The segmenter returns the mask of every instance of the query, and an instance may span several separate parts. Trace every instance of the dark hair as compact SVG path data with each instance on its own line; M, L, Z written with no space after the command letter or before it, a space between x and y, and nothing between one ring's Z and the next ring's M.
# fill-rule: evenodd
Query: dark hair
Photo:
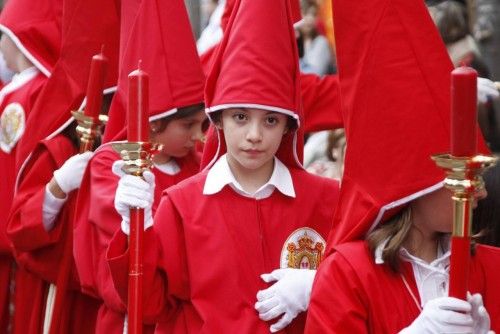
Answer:
M160 133L164 131L168 124L170 122L174 120L190 117L194 115L205 108L204 102L196 104L177 108L177 112L173 114L157 120L159 124L155 131L156 133ZM206 124L203 124L203 132L208 128L208 121L206 121Z
M463 38L470 33L469 28L467 10L465 4L457 1L444 1L434 6L433 10L435 23L445 44L453 43Z
M485 185L489 195L484 199L479 201L477 207L473 213L473 228L475 233L480 233L478 240L479 243L489 244L497 247L500 246L500 165L496 165L496 166L486 171L484 177Z

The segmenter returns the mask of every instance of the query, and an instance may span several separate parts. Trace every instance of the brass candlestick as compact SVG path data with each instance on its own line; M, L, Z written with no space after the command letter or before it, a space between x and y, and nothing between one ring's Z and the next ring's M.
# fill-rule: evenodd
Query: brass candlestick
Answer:
M96 121L93 117L85 115L82 111L72 111L71 113L76 120L78 125L77 124L76 130L80 138L80 152L90 151L92 148L97 137L101 136L102 132L102 127L107 123L108 117L105 115L100 115Z
M125 173L137 176L142 176L143 172L152 166L152 156L161 149L161 145L159 144L147 142L124 142L122 143L113 143L112 146L115 151L119 153L122 159L125 163L124 167L122 168Z
M474 195L479 191L484 190L484 183L482 175L485 170L495 165L498 159L496 157L481 155L477 155L470 157L456 157L449 154L438 154L431 157L439 167L446 172L445 187L453 192L452 196L454 209L453 220L453 228L451 249L452 253L450 262L450 282L449 295L461 299L466 299L470 254L470 239L472 227L472 212L474 199Z

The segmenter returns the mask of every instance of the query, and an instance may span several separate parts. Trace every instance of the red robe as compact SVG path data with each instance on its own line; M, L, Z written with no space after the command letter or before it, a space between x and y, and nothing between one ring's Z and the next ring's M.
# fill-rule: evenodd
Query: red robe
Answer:
M0 150L0 164L2 171L2 175L0 183L0 286L0 332L6 332L9 321L9 302L11 293L9 289L11 277L14 273L11 270L13 262L11 246L6 234L6 227L14 193L15 182L18 169L16 166L16 147L15 145L9 153ZM2 115L8 106L14 103L19 103L22 107L24 111L24 119L28 120L29 114L40 91L47 78L43 74L39 73L38 74L15 90L6 94L0 104L0 115ZM7 85L2 89L8 89Z
M280 255L288 237L299 228L309 227L315 230L324 238L328 235L335 205L338 198L338 183L334 180L317 177L302 170L290 169L297 198L288 197L275 190L269 198L257 200L239 195L228 186L213 195L202 195L207 172L201 173L166 191L158 209L153 227L145 232L144 297L144 320L153 322L159 320L156 333L268 333L271 322L261 321L254 307L257 292L270 286L260 279L261 274L280 268ZM126 236L119 231L110 245L108 257L115 285L122 298L126 301L128 257L126 250ZM305 315L301 315L282 333L302 333Z
M392 272L387 265L376 265L365 241L358 241L341 245L335 248L335 253L325 259L316 276L309 308L306 329L306 333L368 333L377 334L396 333L408 326L417 318L420 312L406 287L400 274ZM500 291L497 286L500 279L500 270L498 266L500 259L500 249L491 247L479 245L471 264L469 286L471 293L481 293L491 319L491 329L497 332L500 330ZM403 273L415 296L419 296L411 264L407 262L402 262Z
M112 173L111 167L120 157L108 143L97 150L91 160L78 195L78 200L74 234L74 255L83 291L103 301L98 314L96 326L96 333L123 333L124 315L126 311L126 307L116 293L113 285L105 255L109 243L114 233L120 229L121 217L116 211L114 205L114 200L119 177ZM199 156L191 155L183 159L176 159L182 171L175 175L168 175L153 167L153 172L156 178L155 199L153 207L154 214L163 190L198 172L199 168ZM153 332L154 326L144 329Z
M43 226L42 219L42 210L45 193L46 184L51 180L53 171L61 167L66 160L78 152L70 140L61 134L51 139L40 142L33 152L20 177L18 191L15 197L8 225L7 233L14 247L16 259L20 265L34 276L31 280L34 284L30 290L22 291L31 302L27 305L16 305L16 309L23 315L23 331L31 333L42 331L49 284L56 284L60 275L71 272L70 285L72 289L67 292L58 324L60 333L94 333L95 328L94 324L99 304L96 300L81 293L73 261L66 263L62 261L65 245L72 232L70 223L74 207L75 194L71 194L56 219L54 229L48 233ZM85 326L80 325L85 322Z

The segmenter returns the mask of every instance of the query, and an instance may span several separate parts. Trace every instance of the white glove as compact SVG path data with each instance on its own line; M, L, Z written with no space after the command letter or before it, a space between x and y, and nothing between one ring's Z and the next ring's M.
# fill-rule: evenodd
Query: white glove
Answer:
M58 185L63 192L67 194L76 189L80 187L85 170L89 161L93 154L93 152L86 152L79 154L75 155L68 159L58 170L54 171L53 176Z
M494 82L486 78L484 78L478 77L477 82L477 94L478 101L481 103L487 103L489 98L499 98L500 94L496 87Z
M257 293L257 302L254 307L259 313L260 320L268 321L277 317L284 313L280 320L270 326L270 331L273 333L283 329L301 312L306 311L309 305L311 291L316 271L317 270L298 269L289 268L285 269L277 269L268 274L261 275L261 278L267 283L278 281L270 287Z
M448 297L442 297L431 300L427 303L418 318L414 320L410 326L400 331L400 334L421 334L444 333L453 333L457 334L462 333L474 334L474 322L471 315L472 307L470 303L456 298Z
M121 159L113 164L113 172L121 177L116 191L114 204L116 210L122 217L121 229L126 235L130 235L130 208L144 208L144 228L145 230L153 225L152 210L152 206L154 199L155 177L151 171L145 171L143 174L143 178L119 172L124 163Z
M471 305L472 309L471 314L474 324L474 329L473 334L494 334L494 332L490 330L490 318L486 309L483 304L482 296L479 294L470 295L468 292L467 300Z

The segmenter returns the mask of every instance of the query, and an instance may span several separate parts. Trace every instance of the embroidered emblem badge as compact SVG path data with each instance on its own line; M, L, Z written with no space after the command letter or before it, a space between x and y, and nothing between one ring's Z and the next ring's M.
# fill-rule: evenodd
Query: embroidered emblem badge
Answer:
M6 106L0 118L0 148L6 153L10 153L16 144L23 134L25 129L25 113L23 108L21 104L16 102L10 104Z
M296 230L290 235L284 244L281 254L280 267L283 268L308 269L317 269L323 257L326 243L320 234L313 229L305 227Z

